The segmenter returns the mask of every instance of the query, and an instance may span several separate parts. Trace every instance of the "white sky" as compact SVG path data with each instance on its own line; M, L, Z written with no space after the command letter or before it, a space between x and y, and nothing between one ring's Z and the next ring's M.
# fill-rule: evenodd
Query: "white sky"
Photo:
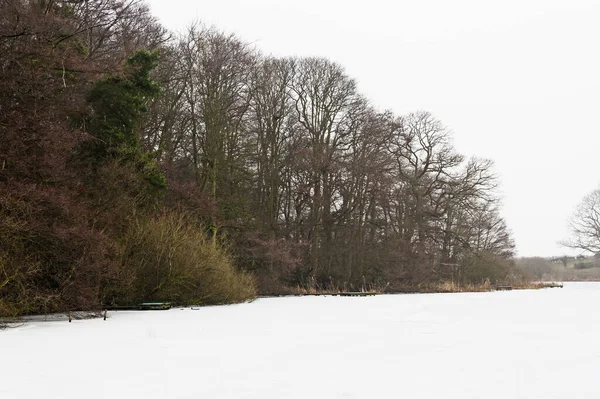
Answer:
M182 30L195 19L237 35L266 53L281 56L325 56L344 65L349 75L358 81L360 90L380 109L390 109L401 115L418 110L430 111L452 130L456 147L461 153L493 159L502 183L503 214L513 232L520 256L548 256L569 253L556 243L567 236L568 221L579 200L600 184L600 172L596 158L600 142L600 129L596 117L600 112L600 0L400 0L396 1L376 0L149 0L153 11L169 29Z

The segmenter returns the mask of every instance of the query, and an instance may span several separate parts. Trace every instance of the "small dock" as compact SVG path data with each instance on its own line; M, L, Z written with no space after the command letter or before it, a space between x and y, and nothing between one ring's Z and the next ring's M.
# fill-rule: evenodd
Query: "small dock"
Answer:
M309 293L295 294L295 296L335 296L356 297L362 297L380 295L380 293L374 292L322 292L318 293Z
M136 305L126 306L106 306L105 309L110 310L166 310L171 309L171 302L147 302Z
M563 284L559 283L552 282L550 283L543 283L541 284L542 288L563 288Z
M143 303L139 305L138 306L139 310L167 310L171 308L171 303L167 302L146 302L148 303Z

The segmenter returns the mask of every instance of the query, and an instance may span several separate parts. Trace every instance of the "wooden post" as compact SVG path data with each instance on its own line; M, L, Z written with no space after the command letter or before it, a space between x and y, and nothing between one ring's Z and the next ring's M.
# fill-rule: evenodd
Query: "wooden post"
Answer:
M107 317L107 308L106 310L105 308L104 313L103 319L106 321Z
M72 312L70 311L69 310L68 315L69 322L72 322Z

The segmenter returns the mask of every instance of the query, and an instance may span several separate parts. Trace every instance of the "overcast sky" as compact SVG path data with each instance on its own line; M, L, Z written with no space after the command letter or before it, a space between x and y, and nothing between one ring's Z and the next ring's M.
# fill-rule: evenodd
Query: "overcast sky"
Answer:
M568 219L582 197L600 185L600 128L597 116L600 112L600 0L396 0L301 0L150 0L153 12L169 29L182 30L195 19L233 33L266 53L281 56L325 56L344 65L349 75L356 79L360 89L376 107L404 114L419 110L429 110L452 131L455 145L461 153L493 159L500 177L503 213L513 232L520 256L548 256L568 253L557 242L567 236Z

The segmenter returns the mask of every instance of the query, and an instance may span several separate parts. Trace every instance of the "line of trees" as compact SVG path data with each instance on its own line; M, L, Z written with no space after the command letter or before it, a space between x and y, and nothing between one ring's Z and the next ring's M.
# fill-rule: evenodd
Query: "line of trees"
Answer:
M281 290L282 285L359 287L365 284L411 286L448 277L447 264L461 264L466 276L481 279L504 276L509 267L492 276L489 271L469 273L469 269L486 264L495 267L512 256L514 245L504 221L498 214L497 184L490 160L466 159L453 148L449 131L431 113L419 112L404 116L376 110L358 90L356 81L347 75L342 66L324 58L275 58L263 55L234 36L196 25L164 47L156 78L163 85L163 96L153 103L142 137L146 150L158 153L159 162L180 181L195 185L205 200L216 204L212 215L202 215L213 235L225 234L234 245L239 266L257 272L264 291Z
M0 271L0 315L94 307L102 303L122 303L143 300L174 300L184 303L223 303L253 297L255 281L261 293L284 293L291 289L358 289L372 287L402 289L453 279L469 282L515 278L517 272L510 260L515 245L501 216L491 161L465 158L452 145L450 132L433 116L425 111L403 116L377 110L362 94L342 66L324 58L275 58L264 55L237 37L196 24L177 37L161 27L142 0L0 0Z

